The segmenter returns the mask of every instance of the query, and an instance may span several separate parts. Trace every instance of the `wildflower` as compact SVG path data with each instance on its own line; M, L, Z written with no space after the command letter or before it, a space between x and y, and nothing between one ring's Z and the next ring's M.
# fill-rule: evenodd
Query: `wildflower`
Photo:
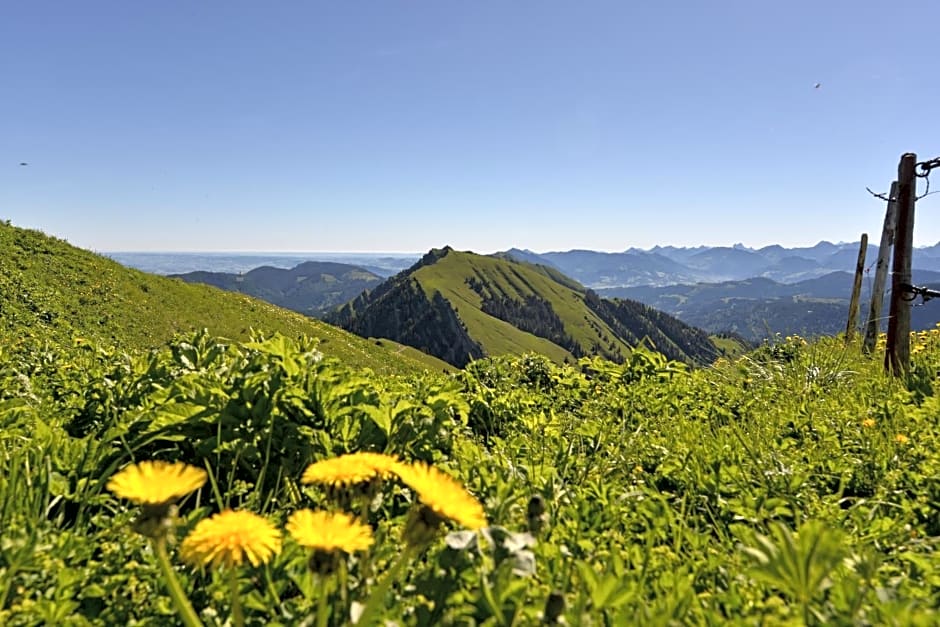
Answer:
M897 443L901 444L905 444L909 442L909 440L908 436L900 433L896 435L894 439Z
M862 421L862 426L866 428L870 428L874 427L876 423L875 419L871 418L867 418Z
M348 514L304 509L294 512L290 517L285 527L298 544L307 548L328 552L342 551L348 553L365 550L372 546L373 540L371 528L357 521Z
M379 453L362 452L345 455L320 461L308 466L303 475L301 481L306 484L317 483L332 485L347 485L367 482L375 478L381 478L387 476L398 462L397 458Z
M394 471L404 483L417 493L421 501L437 515L444 519L449 519L471 530L476 530L486 526L486 520L482 506L460 483L433 467L423 463L417 463L413 465L397 464Z
M197 490L205 483L207 476L204 470L182 463L172 463L161 461L144 461L137 464L127 466L112 477L107 484L106 488L116 495L140 505L158 507L165 506L193 491Z
M313 550L307 563L310 570L321 575L329 575L338 567L341 553L350 553L368 549L373 543L372 531L370 527L357 521L346 513L333 513L304 509L296 512L290 516L286 528L298 544Z
M181 555L184 560L194 565L212 564L214 568L223 565L228 567L241 565L246 558L254 567L268 561L280 550L281 540L279 531L266 519L248 511L226 510L207 519L200 521L181 545Z

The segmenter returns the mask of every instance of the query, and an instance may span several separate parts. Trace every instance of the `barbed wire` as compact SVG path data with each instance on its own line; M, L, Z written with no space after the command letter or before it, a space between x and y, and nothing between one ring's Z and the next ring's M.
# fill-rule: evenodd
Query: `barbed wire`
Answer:
M889 202L894 202L898 199L889 197L885 194L881 193L877 193L872 190L868 187L864 188L873 196L884 201Z

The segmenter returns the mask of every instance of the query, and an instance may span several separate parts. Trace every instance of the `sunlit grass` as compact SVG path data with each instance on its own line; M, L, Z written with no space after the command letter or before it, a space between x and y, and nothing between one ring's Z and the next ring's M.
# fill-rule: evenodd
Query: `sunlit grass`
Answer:
M569 624L886 624L903 615L910 624L935 624L940 568L935 539L940 536L940 400L935 392L940 363L940 329L913 335L911 375L905 381L885 376L881 352L869 357L839 339L778 338L755 351L694 370L640 349L622 366L597 359L562 368L539 356L482 360L458 376L382 377L321 358L315 344L274 336L240 344L199 334L182 337L154 354L121 354L88 339L65 347L23 335L16 350L0 350L0 616L2 624L254 623L363 624L531 624L561 620Z

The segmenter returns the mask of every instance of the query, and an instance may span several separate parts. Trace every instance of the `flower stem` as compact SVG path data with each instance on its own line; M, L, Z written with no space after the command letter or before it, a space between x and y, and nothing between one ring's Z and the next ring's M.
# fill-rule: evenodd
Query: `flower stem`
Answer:
M349 571L347 561L345 558L339 559L338 578L340 601L341 607L348 607L349 576Z
M356 624L368 627L374 623L379 609L384 603L385 597L393 582L397 580L402 568L418 551L417 547L407 544L405 549L400 553L373 590Z
M265 576L268 592L276 603L278 610L281 610L283 605L280 597L274 585L271 575L269 565L265 563Z
M232 602L232 621L235 627L245 627L244 616L240 596L237 571L235 568L231 568L229 573Z
M186 594L182 589L169 561L164 537L152 539L152 544L157 561L166 584L172 601L184 624L188 627L202 627L202 624L195 612Z
M328 576L321 574L318 575L320 585L317 614L317 627L327 627L328 623L328 612L327 603L329 590L328 589Z

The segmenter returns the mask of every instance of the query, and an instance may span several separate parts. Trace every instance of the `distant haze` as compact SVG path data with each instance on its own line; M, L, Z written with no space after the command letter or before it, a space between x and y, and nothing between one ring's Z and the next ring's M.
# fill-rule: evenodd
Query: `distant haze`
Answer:
M103 254L126 266L157 274L180 274L197 271L241 273L263 266L290 269L306 261L329 261L360 266L382 276L390 276L410 266L419 258L421 254L379 253L270 252L227 253L206 252L111 252Z

